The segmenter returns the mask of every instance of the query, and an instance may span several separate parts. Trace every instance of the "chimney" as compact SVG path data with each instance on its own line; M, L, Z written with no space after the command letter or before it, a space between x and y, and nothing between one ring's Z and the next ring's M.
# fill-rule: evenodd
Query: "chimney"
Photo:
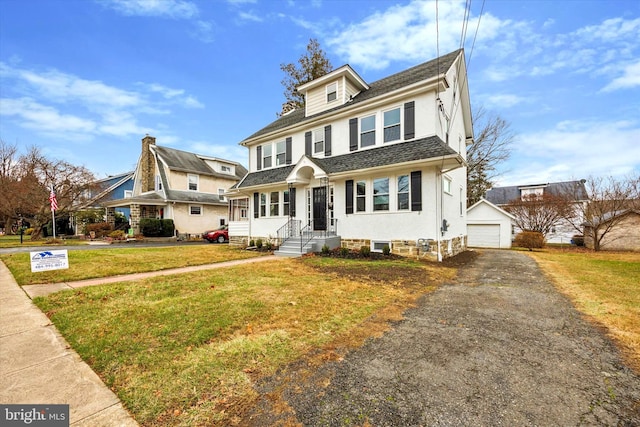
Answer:
M149 147L155 144L156 138L147 134L142 140L141 165L141 192L154 191L155 187L155 162Z

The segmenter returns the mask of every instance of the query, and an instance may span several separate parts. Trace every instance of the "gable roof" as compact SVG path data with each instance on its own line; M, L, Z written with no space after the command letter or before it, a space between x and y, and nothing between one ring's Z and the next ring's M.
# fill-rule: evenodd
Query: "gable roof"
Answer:
M504 205L510 202L521 198L521 190L531 188L544 188L545 193L553 195L568 195L573 197L575 201L584 201L589 199L584 183L584 179L579 181L571 181L526 185L522 185L499 187L494 187L486 192L485 199L496 205Z
M480 199L480 200L473 205L471 207L467 208L467 214L474 210L480 206L485 205L489 207L499 213L510 218L510 219L515 220L515 216L501 208L495 205L487 200L483 198Z
M352 98L350 102L341 105L334 108L311 116L305 117L305 108L297 109L279 118L256 132L239 143L242 145L254 138L304 122L321 116L330 114L334 112L373 98L383 95L424 80L427 80L447 71L453 64L463 50L458 48L458 50L379 80L370 84L368 89L362 91Z
M378 147L370 149L356 151L341 155L325 158L309 158L313 162L329 174L361 170L365 169L398 164L447 156L457 156L457 153L437 136L433 136L417 140ZM272 183L284 182L296 165L290 165L285 167L274 168L250 173L238 184L233 188L243 188Z
M171 170L223 178L231 178L228 174L219 173L210 167L204 159L207 156L203 156L193 153L157 145L153 145L154 149L157 155L167 166ZM248 172L243 166L235 162L219 159L224 163L231 163L235 165L235 176L238 180Z

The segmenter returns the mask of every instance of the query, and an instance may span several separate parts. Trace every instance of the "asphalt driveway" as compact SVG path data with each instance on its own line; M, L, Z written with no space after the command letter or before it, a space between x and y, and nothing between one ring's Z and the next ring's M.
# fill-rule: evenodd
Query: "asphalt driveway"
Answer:
M640 377L624 365L618 352L604 332L586 321L567 299L556 291L531 258L519 252L485 250L470 265L463 267L458 281L423 297L416 308L409 310L403 320L381 338L369 340L364 346L311 372L302 362L258 384L259 392L265 397L255 411L242 423L256 426L301 424L310 426L640 426ZM268 398L276 393L283 399Z

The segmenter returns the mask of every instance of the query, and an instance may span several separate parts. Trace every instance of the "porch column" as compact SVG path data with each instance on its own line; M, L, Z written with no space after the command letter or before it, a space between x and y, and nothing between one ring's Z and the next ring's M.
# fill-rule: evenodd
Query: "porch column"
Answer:
M107 207L106 210L106 221L113 229L115 226L115 208L111 207Z
M140 226L139 228L140 220L140 205L138 204L131 204L130 207L130 224L134 234L140 234Z

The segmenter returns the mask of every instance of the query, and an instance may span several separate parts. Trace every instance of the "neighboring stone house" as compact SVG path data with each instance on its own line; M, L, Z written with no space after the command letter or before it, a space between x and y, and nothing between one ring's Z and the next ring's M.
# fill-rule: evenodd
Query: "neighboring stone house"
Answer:
M240 244L259 238L281 244L279 252L297 254L313 250L320 251L323 245L356 249L367 246L373 251L382 251L387 245L394 254L427 255L440 259L459 253L466 248L466 146L474 141L464 53L459 50L375 82L367 83L348 64L296 88L305 98L305 107L287 113L242 141L249 153L249 172L230 192L231 205L230 240Z
M576 215L581 215L585 210L583 206L589 202L589 197L585 185L585 180L579 180L577 181L571 181L539 184L495 187L486 192L485 199L497 206L503 208L512 201L534 195L541 196L545 194L568 197L582 207L575 209ZM546 237L547 243L570 243L574 235L581 234L572 224L581 224L585 218L576 218L570 222L565 220L560 220ZM514 234L522 231L515 227Z
M116 208L128 207L130 211L130 223L135 234L140 232L139 226L141 218L154 218L173 219L177 234L201 235L204 231L217 228L228 223L228 201L224 194L231 187L247 172L246 168L236 162L187 152L157 145L155 138L147 135L142 140L142 151L134 175L132 192L121 199L103 202L103 206L107 207L107 219L111 222Z
M603 225L602 229L610 228L600 242L600 250L607 250L640 251L640 210L634 209L628 209L611 215L600 224ZM584 238L585 246L591 249L594 249L593 232L593 225L586 223L584 231Z

